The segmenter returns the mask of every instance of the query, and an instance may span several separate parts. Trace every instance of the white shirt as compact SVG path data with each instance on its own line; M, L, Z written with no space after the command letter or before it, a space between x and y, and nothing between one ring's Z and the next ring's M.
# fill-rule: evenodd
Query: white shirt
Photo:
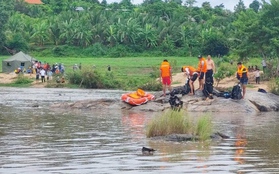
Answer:
M255 71L255 77L260 77L260 71L256 70L258 71Z
M45 76L46 72L44 69L41 69L40 71L40 75L43 76Z
M262 60L262 66L266 66L266 64L265 60Z

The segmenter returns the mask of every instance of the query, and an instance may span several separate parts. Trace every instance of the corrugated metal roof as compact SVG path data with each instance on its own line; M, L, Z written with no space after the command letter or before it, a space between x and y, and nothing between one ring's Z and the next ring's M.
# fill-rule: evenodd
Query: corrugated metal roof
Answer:
M42 0L25 0L26 3L33 4L42 4L44 3L40 1Z

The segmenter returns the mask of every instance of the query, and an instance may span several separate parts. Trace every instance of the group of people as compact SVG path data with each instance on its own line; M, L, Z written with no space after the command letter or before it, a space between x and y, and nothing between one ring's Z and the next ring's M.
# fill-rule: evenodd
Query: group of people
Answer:
M189 95L194 95L195 91L194 82L198 79L199 83L199 87L198 90L204 91L203 92L206 98L204 99L213 99L213 95L214 73L216 72L216 68L214 62L209 54L207 58L203 58L200 54L198 57L199 61L197 67L197 68L188 65L181 68L181 71L184 72L187 77L187 80L189 80L190 90ZM171 85L172 79L172 70L168 60L165 59L161 64L160 68L161 76L161 80L163 87L163 95L166 96L166 90L167 88L170 92L172 89ZM236 76L240 83L242 87L243 97L241 98L244 98L246 91L246 86L248 83L248 70L241 62L237 62L237 71Z
M46 80L52 80L53 73L54 74L62 75L62 77L57 76L58 79L59 77L59 82L65 82L64 77L65 68L63 64L61 63L57 63L50 66L49 63L43 63L39 61L33 61L31 66L26 70L22 67L20 67L14 72L17 73L17 74L21 72L23 73L34 74L36 75L36 80L37 80L41 79L42 83L46 82Z

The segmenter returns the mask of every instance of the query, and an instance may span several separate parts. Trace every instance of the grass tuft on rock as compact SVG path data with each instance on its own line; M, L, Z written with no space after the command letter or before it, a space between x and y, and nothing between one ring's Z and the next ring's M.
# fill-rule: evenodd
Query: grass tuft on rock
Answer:
M200 141L201 140L205 140L209 139L209 138L212 133L213 126L211 120L211 118L207 115L203 115L205 116L201 116L197 121L196 126L196 135L199 136Z
M162 115L158 115L153 118L147 125L147 129L146 134L147 138L159 136L164 136L172 134L190 134L194 136L196 136L201 140L205 140L209 138L212 133L212 125L210 117L205 115L200 117L195 121L194 120L194 119L189 117L189 115L184 113L183 111L179 112L171 110L166 110Z

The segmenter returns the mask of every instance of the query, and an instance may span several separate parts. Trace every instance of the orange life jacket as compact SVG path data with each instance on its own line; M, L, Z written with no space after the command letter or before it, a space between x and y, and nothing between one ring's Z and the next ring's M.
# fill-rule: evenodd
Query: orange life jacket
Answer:
M206 59L205 58L201 58L199 61L198 68L197 67L197 72L202 72L206 73L207 71L207 66ZM202 62L203 60L204 64L202 66Z
M237 76L240 78L244 77L242 78L248 78L248 72L247 68L243 65L242 64L240 69L239 67L237 71Z
M170 71L171 71L171 67L169 63L170 62L164 62L166 61L162 62L160 69L161 71L161 77L170 77L171 76Z

